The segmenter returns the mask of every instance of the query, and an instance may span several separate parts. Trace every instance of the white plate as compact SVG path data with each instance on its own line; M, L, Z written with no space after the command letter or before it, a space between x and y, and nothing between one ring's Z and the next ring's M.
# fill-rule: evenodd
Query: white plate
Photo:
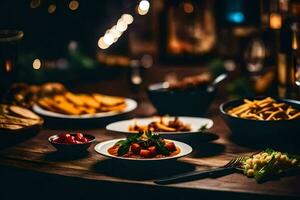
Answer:
M187 155L191 153L192 151L192 147L182 142L171 140L167 140L173 142L174 142L175 146L179 147L180 149L180 153L176 155L171 157L155 158L145 158L141 159L124 157L120 157L112 155L108 153L108 149L114 145L116 143L121 140L125 140L127 138L123 138L119 139L115 139L99 143L94 148L96 152L104 156L116 159L126 160L135 161L152 161L165 160L176 159Z
M174 134L179 134L194 133L199 132L199 130L202 126L206 125L207 130L213 126L213 122L212 120L207 118L187 117L179 116L179 120L183 122L185 124L190 124L191 126L191 131L179 132L156 132L159 134L171 135ZM134 121L136 121L138 126L139 125L147 125L150 123L154 121L158 121L160 117L151 117L147 118L140 118L115 122L108 125L106 127L107 130L120 133L126 133L126 134L131 133L133 133L128 130L129 125L134 125ZM170 117L171 119L174 117Z
M127 105L125 109L121 111L115 111L105 112L93 114L72 115L68 115L54 112L43 109L43 108L36 104L33 107L33 111L43 116L56 118L75 119L87 119L102 118L114 116L122 114L127 113L134 110L137 106L137 102L136 101L132 99L127 98L125 99L126 105Z

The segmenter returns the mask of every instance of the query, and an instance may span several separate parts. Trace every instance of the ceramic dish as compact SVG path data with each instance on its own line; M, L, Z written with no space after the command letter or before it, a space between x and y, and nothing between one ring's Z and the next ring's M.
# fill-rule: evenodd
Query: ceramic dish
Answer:
M160 132L154 131L157 133L161 135L161 136L166 135L174 135L192 133L198 133L200 128L206 125L206 129L210 129L213 125L213 121L212 120L207 118L189 117L179 116L178 119L185 124L189 124L191 126L191 130L190 131L174 132ZM159 121L159 117L149 117L147 118L138 118L129 120L125 120L112 123L106 126L106 129L110 131L115 132L129 134L134 134L134 132L129 131L129 126L130 126L134 125L135 121L138 125L147 125L152 122L155 121ZM168 118L172 119L175 117L169 117Z
M100 154L106 157L108 157L114 159L130 161L136 161L140 162L153 161L172 160L177 159L181 157L185 156L191 153L192 151L192 147L182 142L171 140L168 141L174 142L175 146L179 147L180 149L180 153L176 155L171 157L155 158L141 158L143 159L131 158L127 157L115 156L108 153L108 149L114 145L118 141L126 139L127 138L119 138L121 139L116 139L110 140L103 142L100 143L95 146L95 151Z
M237 117L232 116L227 113L229 109L233 108L242 104L243 104L243 99L239 99L233 100L227 102L220 105L220 110L222 114L224 120L231 130L233 135L233 136L237 136L241 138L248 139L252 139L256 141L261 141L263 138L269 141L275 139L283 139L287 140L289 138L299 138L299 134L297 131L300 127L300 119L282 120L268 120L270 121L262 120L258 120L248 119ZM298 101L286 99L274 99L278 102L283 102L290 105L300 111L300 102ZM261 98L246 98L250 100L257 99L263 99Z
M40 107L39 105L35 104L33 107L33 111L43 116L47 117L65 119L93 119L110 117L120 115L132 111L137 107L137 103L136 101L132 99L126 98L125 101L127 106L126 107L123 111L117 112L118 111L105 112L93 114L74 115L67 115L54 112L46 110Z

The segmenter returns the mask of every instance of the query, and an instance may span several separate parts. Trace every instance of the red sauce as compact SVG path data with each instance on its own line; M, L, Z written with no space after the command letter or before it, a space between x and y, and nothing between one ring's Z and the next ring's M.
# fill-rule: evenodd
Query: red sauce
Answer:
M172 157L178 155L180 152L181 151L179 147L176 147L176 150L172 152L169 155L165 156L167 155L158 154L153 157L150 158L159 158ZM145 159L145 157L143 157L137 154L135 154L131 151L128 152L128 153L122 156L119 156L120 157L124 157L140 159ZM119 146L115 145L113 146L108 149L108 153L114 156L118 156L118 152L117 154Z

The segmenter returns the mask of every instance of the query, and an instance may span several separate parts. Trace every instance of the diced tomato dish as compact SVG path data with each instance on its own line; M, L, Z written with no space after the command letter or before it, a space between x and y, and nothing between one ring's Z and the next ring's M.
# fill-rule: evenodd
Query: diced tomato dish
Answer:
M71 134L66 133L58 135L58 138L55 138L53 141L53 142L61 144L83 144L89 142L90 140L81 133Z

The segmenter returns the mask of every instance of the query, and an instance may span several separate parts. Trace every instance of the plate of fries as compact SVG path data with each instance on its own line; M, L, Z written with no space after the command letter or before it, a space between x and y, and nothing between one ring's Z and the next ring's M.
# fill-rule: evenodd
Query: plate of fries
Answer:
M234 135L241 135L244 139L248 138L258 140L265 140L263 139L272 140L276 140L287 136L287 135L299 138L297 131L300 127L300 101L293 100L287 99L280 99L268 97L264 97L262 98L249 98L233 100L227 102L220 105L220 110L225 121L231 130Z
M33 110L37 113L44 116L49 117L57 118L78 119L101 118L113 116L126 113L132 111L137 107L137 103L135 100L127 98L112 96L104 95L99 93L87 94L82 93L80 94L76 94L71 92L67 92L62 94L58 94L51 97L46 97L39 99L35 105L33 106Z

